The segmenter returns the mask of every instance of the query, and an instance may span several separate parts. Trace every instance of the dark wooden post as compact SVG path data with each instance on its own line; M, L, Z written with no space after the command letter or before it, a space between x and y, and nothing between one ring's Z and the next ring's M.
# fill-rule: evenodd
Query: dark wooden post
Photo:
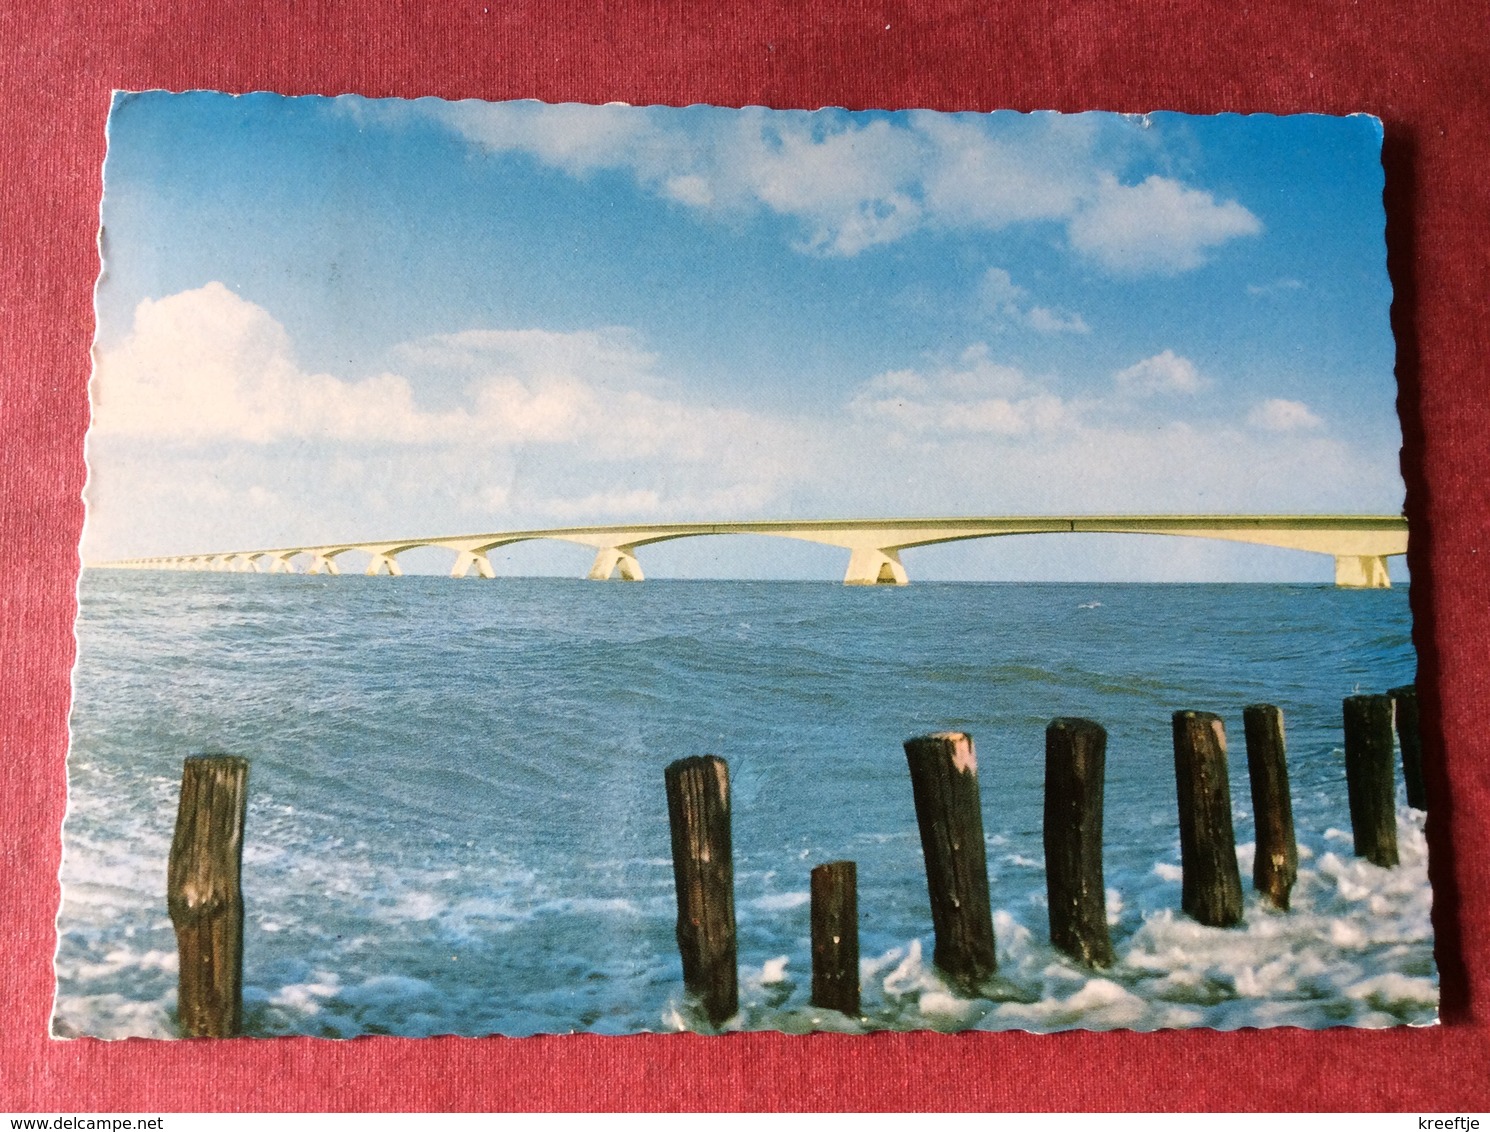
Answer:
M811 874L812 1004L856 1017L860 1008L859 950L855 861L839 861L816 866Z
M1206 712L1176 711L1172 718L1182 857L1182 909L1194 919L1209 926L1231 927L1242 920L1243 900L1235 847L1224 727L1220 717Z
M241 864L249 763L246 759L228 756L200 756L185 759L177 820L168 866L167 904L178 940L179 958L178 1020L184 1037L230 1037L240 1033L242 1010L242 962L244 907L241 891Z
M1354 695L1343 701L1345 762L1350 811L1354 835L1356 854L1381 867L1395 867L1398 863L1393 745L1392 702L1388 695Z
M1278 909L1288 911L1291 891L1297 877L1297 851L1287 767L1283 718L1280 710L1273 705L1257 704L1244 708L1244 723L1249 775L1256 832L1256 850L1254 868L1254 887Z
M1114 957L1107 923L1103 865L1103 808L1106 732L1099 724L1085 719L1063 718L1052 720L1046 731L1044 838L1051 944L1089 967L1110 967Z
M905 744L926 869L935 937L934 962L963 993L974 993L997 969L975 752L971 736L950 731L906 740Z
M685 989L699 1000L709 1021L719 1026L738 1010L738 982L728 767L724 760L713 755L680 759L667 767L665 773L678 908L677 938L682 960Z
M1415 809L1426 811L1427 803L1422 771L1418 700L1415 684L1390 689L1389 695L1393 701L1397 735L1401 753L1407 804Z

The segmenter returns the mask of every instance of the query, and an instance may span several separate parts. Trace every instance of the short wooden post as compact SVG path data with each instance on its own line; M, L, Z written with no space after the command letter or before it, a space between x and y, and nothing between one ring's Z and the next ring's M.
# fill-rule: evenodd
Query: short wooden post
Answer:
M1297 877L1297 851L1287 767L1284 726L1281 711L1273 705L1255 704L1243 709L1249 775L1256 833L1256 849L1253 880L1255 888L1280 910L1288 911L1291 891Z
M859 950L855 861L837 861L814 867L811 877L812 1004L856 1017L860 1008Z
M1422 770L1418 699L1415 684L1391 689L1388 693L1393 702L1397 736L1401 753L1407 804L1416 809L1426 812L1427 802Z
M178 1019L184 1037L230 1037L240 1033L242 1016L242 963L244 908L241 890L241 864L249 763L246 759L228 756L200 756L185 759L176 826L168 863L167 904L178 940L179 958Z
M1235 847L1224 727L1220 717L1206 712L1176 711L1172 719L1182 858L1182 909L1201 924L1230 928L1242 920L1243 900Z
M1388 695L1347 696L1343 703L1345 761L1349 802L1356 854L1381 867L1395 867L1398 863L1393 745L1392 702Z
M1110 967L1114 958L1106 916L1106 901L1103 874L1103 808L1106 732L1099 724L1085 719L1061 718L1053 720L1046 729L1044 841L1051 941L1054 946L1089 967Z
M689 757L670 764L665 771L678 910L676 934L682 960L685 989L699 1000L708 1019L717 1026L733 1016L738 1010L738 977L728 769L725 761L715 756Z
M911 779L924 856L935 938L934 963L961 991L974 994L997 969L975 751L971 736L951 731L913 738L904 743Z

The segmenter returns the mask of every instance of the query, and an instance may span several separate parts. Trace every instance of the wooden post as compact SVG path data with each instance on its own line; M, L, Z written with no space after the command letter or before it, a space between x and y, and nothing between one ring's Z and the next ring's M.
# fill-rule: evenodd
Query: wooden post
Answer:
M905 742L926 870L935 938L934 962L959 990L973 995L996 970L995 938L992 923L984 838L973 741L966 733L948 732L913 738Z
M199 756L185 759L176 827L168 863L167 904L178 940L179 964L178 1019L184 1037L230 1037L240 1033L242 1010L242 958L244 908L240 885L243 834L247 796L248 760L229 756Z
M685 758L667 766L665 773L678 908L677 938L682 960L685 989L699 1000L708 1019L717 1026L733 1016L738 1010L738 982L728 767L724 760L715 756Z
M1244 723L1249 775L1256 833L1256 849L1253 880L1255 888L1280 910L1288 911L1291 891L1297 877L1297 851L1287 767L1283 719L1281 711L1273 705L1257 704L1244 708Z
M1242 920L1243 900L1234 839L1224 727L1219 716L1206 712L1176 711L1172 719L1182 858L1182 907L1185 912L1200 923L1217 927L1231 927Z
M1343 701L1345 759L1349 805L1355 841L1355 853L1381 867L1395 867L1398 863L1393 746L1392 701L1388 695L1354 695Z
M811 877L812 1004L856 1017L860 1009L859 951L855 861L838 861L814 867Z
M1053 719L1046 732L1044 839L1051 944L1089 967L1110 967L1114 957L1107 923L1102 853L1103 807L1106 731L1095 722L1074 718Z
M1426 812L1427 802L1422 771L1418 700L1415 684L1391 689L1388 693L1393 702L1396 728L1401 754L1407 802L1410 807Z

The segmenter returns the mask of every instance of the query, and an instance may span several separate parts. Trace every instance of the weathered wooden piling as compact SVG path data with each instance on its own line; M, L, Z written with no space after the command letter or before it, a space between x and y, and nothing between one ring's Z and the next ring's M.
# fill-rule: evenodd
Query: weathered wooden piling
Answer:
M1392 699L1386 695L1369 694L1346 697L1343 702L1345 762L1349 803L1356 854L1381 867L1395 867L1398 863L1393 746Z
M1256 848L1253 879L1255 888L1280 910L1288 911L1291 891L1297 877L1297 851L1287 767L1284 724L1281 711L1273 705L1257 704L1245 707L1243 713L1249 776L1256 833Z
M811 877L812 1002L814 1006L835 1010L850 1016L858 1016L860 1007L859 949L856 883L856 864L852 861L837 861L814 867Z
M1224 725L1219 717L1207 712L1176 711L1172 720L1182 859L1182 909L1200 923L1217 927L1231 927L1242 921L1243 901L1233 828Z
M178 1019L182 1033L188 1037L230 1037L240 1033L242 1018L242 968L244 907L241 889L241 861L247 797L248 760L230 756L199 756L185 759L177 819L168 865L166 900L178 941L179 961Z
M723 759L713 756L683 758L667 766L665 773L678 908L677 933L686 991L697 998L710 1021L719 1026L738 1010L738 979L728 766Z
M1422 770L1418 699L1415 684L1391 689L1388 694L1393 702L1396 729L1401 755L1407 804L1415 809L1426 811L1427 801Z
M1102 853L1106 731L1098 723L1078 718L1057 718L1046 729L1044 840L1051 944L1089 967L1108 967L1114 962L1107 920Z
M934 963L964 993L976 993L983 982L997 970L975 752L972 738L964 733L946 732L911 738L905 744L926 869L935 939Z

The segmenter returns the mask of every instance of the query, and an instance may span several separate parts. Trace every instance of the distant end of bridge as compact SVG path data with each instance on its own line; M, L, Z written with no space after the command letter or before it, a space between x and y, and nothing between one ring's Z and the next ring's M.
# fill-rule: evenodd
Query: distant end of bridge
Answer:
M845 585L905 585L909 581L899 553L907 549L950 542L1015 535L1093 533L1177 536L1256 544L1328 555L1334 559L1336 586L1354 588L1389 588L1387 558L1407 553L1407 521L1402 515L1110 515L1106 516L1030 516L904 519L799 520L590 526L225 551L128 559L101 564L113 568L275 573L340 574L338 559L348 553L366 554L365 575L401 575L398 555L420 547L438 547L455 553L452 577L496 577L487 553L499 547L535 540L559 540L596 549L589 579L643 581L644 575L636 550L651 544L693 537L738 534L768 535L834 546L849 551Z

